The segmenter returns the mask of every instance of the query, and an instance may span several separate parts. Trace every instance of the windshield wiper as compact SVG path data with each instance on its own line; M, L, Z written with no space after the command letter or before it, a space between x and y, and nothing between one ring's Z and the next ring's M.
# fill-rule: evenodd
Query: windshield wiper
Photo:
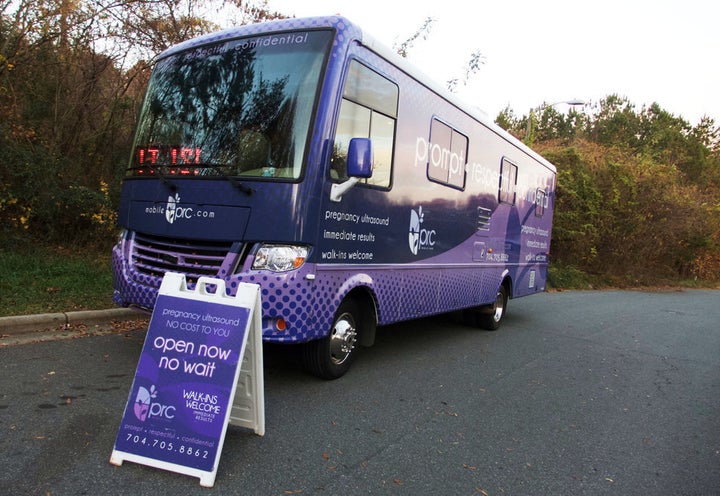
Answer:
M144 177L151 177L155 175L160 179L161 183L167 187L172 191L177 191L178 187L175 183L173 183L163 171L164 166L158 165L144 165L140 166L129 167L127 170L130 171L138 171ZM151 176L145 176L142 172L146 170L151 171Z
M247 194L248 196L253 194L256 191L252 187L248 186L234 177L223 173L220 175L225 178L230 184L242 192Z
M193 164L194 167L207 170L205 171L211 171L211 173L205 173L210 176L216 175L225 179L234 187L240 191L248 195L252 195L255 191L254 189L238 180L233 176L222 171L224 168L230 167L227 165L203 164ZM201 172L200 175L206 175Z
M170 179L171 177L188 178L201 176L210 177L219 177L225 179L234 187L245 194L250 195L254 193L255 189L245 184L233 176L222 171L225 166L212 164L183 164L182 166L152 165L137 167L133 167L129 169L148 169L169 189L174 192L178 190L178 185ZM169 168L175 169L179 168L194 169L200 174L181 175L169 174L165 171Z
M161 183L167 187L173 192L177 192L178 188L177 184L169 180L166 174L162 171L163 166L155 166L151 168L156 171Z

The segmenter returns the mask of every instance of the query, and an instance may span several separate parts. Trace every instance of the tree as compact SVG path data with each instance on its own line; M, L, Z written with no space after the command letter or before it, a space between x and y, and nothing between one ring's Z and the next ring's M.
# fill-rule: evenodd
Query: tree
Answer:
M634 106L627 98L612 94L599 102L599 110L590 123L587 130L588 136L591 140L604 145L609 145L622 143L633 148L639 147L640 125L640 118L635 111Z
M564 115L542 105L532 126L535 147L558 168L552 252L554 266L569 266L619 284L651 283L695 276L711 280L720 278L720 157L715 145L719 130L712 119L705 118L695 127L656 104L638 109L625 98L611 94L590 111ZM527 117L519 118L507 107L495 118L498 124L520 138L527 136Z
M436 21L431 17L427 17L419 28L403 42L398 44L394 44L393 48L401 57L406 58L408 57L408 53L418 39L427 40L431 30L432 24Z
M518 125L518 120L513 111L508 104L500 113L499 113L494 122L500 126L500 127L514 135L518 135L518 130L516 126Z
M703 116L699 124L693 128L692 133L693 137L701 144L712 152L716 152L720 151L720 128L716 125L714 120L707 116Z
M219 27L206 19L212 9L233 8L244 21L270 19L281 15L267 9L267 2L176 0L0 0L0 144L5 158L0 164L0 223L3 233L52 241L75 237L81 241L89 237L111 239L115 228L112 219L117 192L130 150L134 123L152 64L159 52L177 43Z
M477 49L470 56L463 70L462 77L450 79L445 83L450 92L455 92L459 84L466 85L472 76L475 75L486 62L485 56ZM430 34L432 24L436 21L431 17L427 17L421 26L407 39L401 43L397 43L393 45L393 49L403 58L407 58L410 50L418 39L427 40Z
M461 83L464 87L467 84L471 77L478 73L482 65L486 64L486 58L479 50L475 50L471 55L463 70L463 75L459 78L453 78L447 81L447 87L451 92L455 92L457 88Z

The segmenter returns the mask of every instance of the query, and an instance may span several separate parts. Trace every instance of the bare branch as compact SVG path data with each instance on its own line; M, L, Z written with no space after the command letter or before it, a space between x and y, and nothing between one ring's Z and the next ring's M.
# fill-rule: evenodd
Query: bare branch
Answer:
M395 44L393 47L398 54L405 58L408 56L408 52L413 46L415 42L420 38L425 41L429 36L432 24L436 20L430 17L427 17L424 22L417 31L401 44Z

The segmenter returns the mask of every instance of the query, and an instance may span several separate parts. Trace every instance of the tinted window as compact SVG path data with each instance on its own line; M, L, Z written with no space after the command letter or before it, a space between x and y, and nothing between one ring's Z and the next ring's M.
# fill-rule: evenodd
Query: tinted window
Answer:
M535 214L537 217L541 217L544 215L545 209L547 206L548 200L546 192L543 190L538 189L536 192L535 205Z
M468 145L468 138L462 134L437 119L433 119L431 124L430 143L428 150L428 177L432 180L460 189L464 188L466 160Z
M501 162L501 170L498 200L502 203L515 205L516 193L517 175L518 167L507 159L503 158Z
M392 82L353 59L350 63L339 114L331 163L331 178L339 180L347 179L346 164L348 147L351 139L357 137L371 138L373 147L373 173L371 177L360 181L366 184L389 187L390 183L398 99L398 87Z
M303 155L324 62L332 39L332 31L312 31L232 40L179 53L160 61L153 72L139 121L135 144L135 151L129 172L132 176L151 175L159 168L165 173L198 176L226 174L252 177L297 179L301 173Z

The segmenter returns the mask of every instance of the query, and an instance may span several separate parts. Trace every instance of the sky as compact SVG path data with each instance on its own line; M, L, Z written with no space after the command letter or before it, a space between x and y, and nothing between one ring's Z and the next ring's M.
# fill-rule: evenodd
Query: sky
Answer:
M391 47L409 39L429 16L434 19L428 40L417 40L407 59L433 79L444 85L447 80L461 77L472 53L479 50L486 62L466 85L455 91L459 97L493 117L508 106L518 116L527 115L531 108L579 99L590 105L613 93L627 98L638 110L653 103L696 126L705 115L720 123L720 2L707 0L469 0L268 0L269 9L298 17L341 14L357 24L376 39ZM567 111L569 105L558 103L556 110Z

